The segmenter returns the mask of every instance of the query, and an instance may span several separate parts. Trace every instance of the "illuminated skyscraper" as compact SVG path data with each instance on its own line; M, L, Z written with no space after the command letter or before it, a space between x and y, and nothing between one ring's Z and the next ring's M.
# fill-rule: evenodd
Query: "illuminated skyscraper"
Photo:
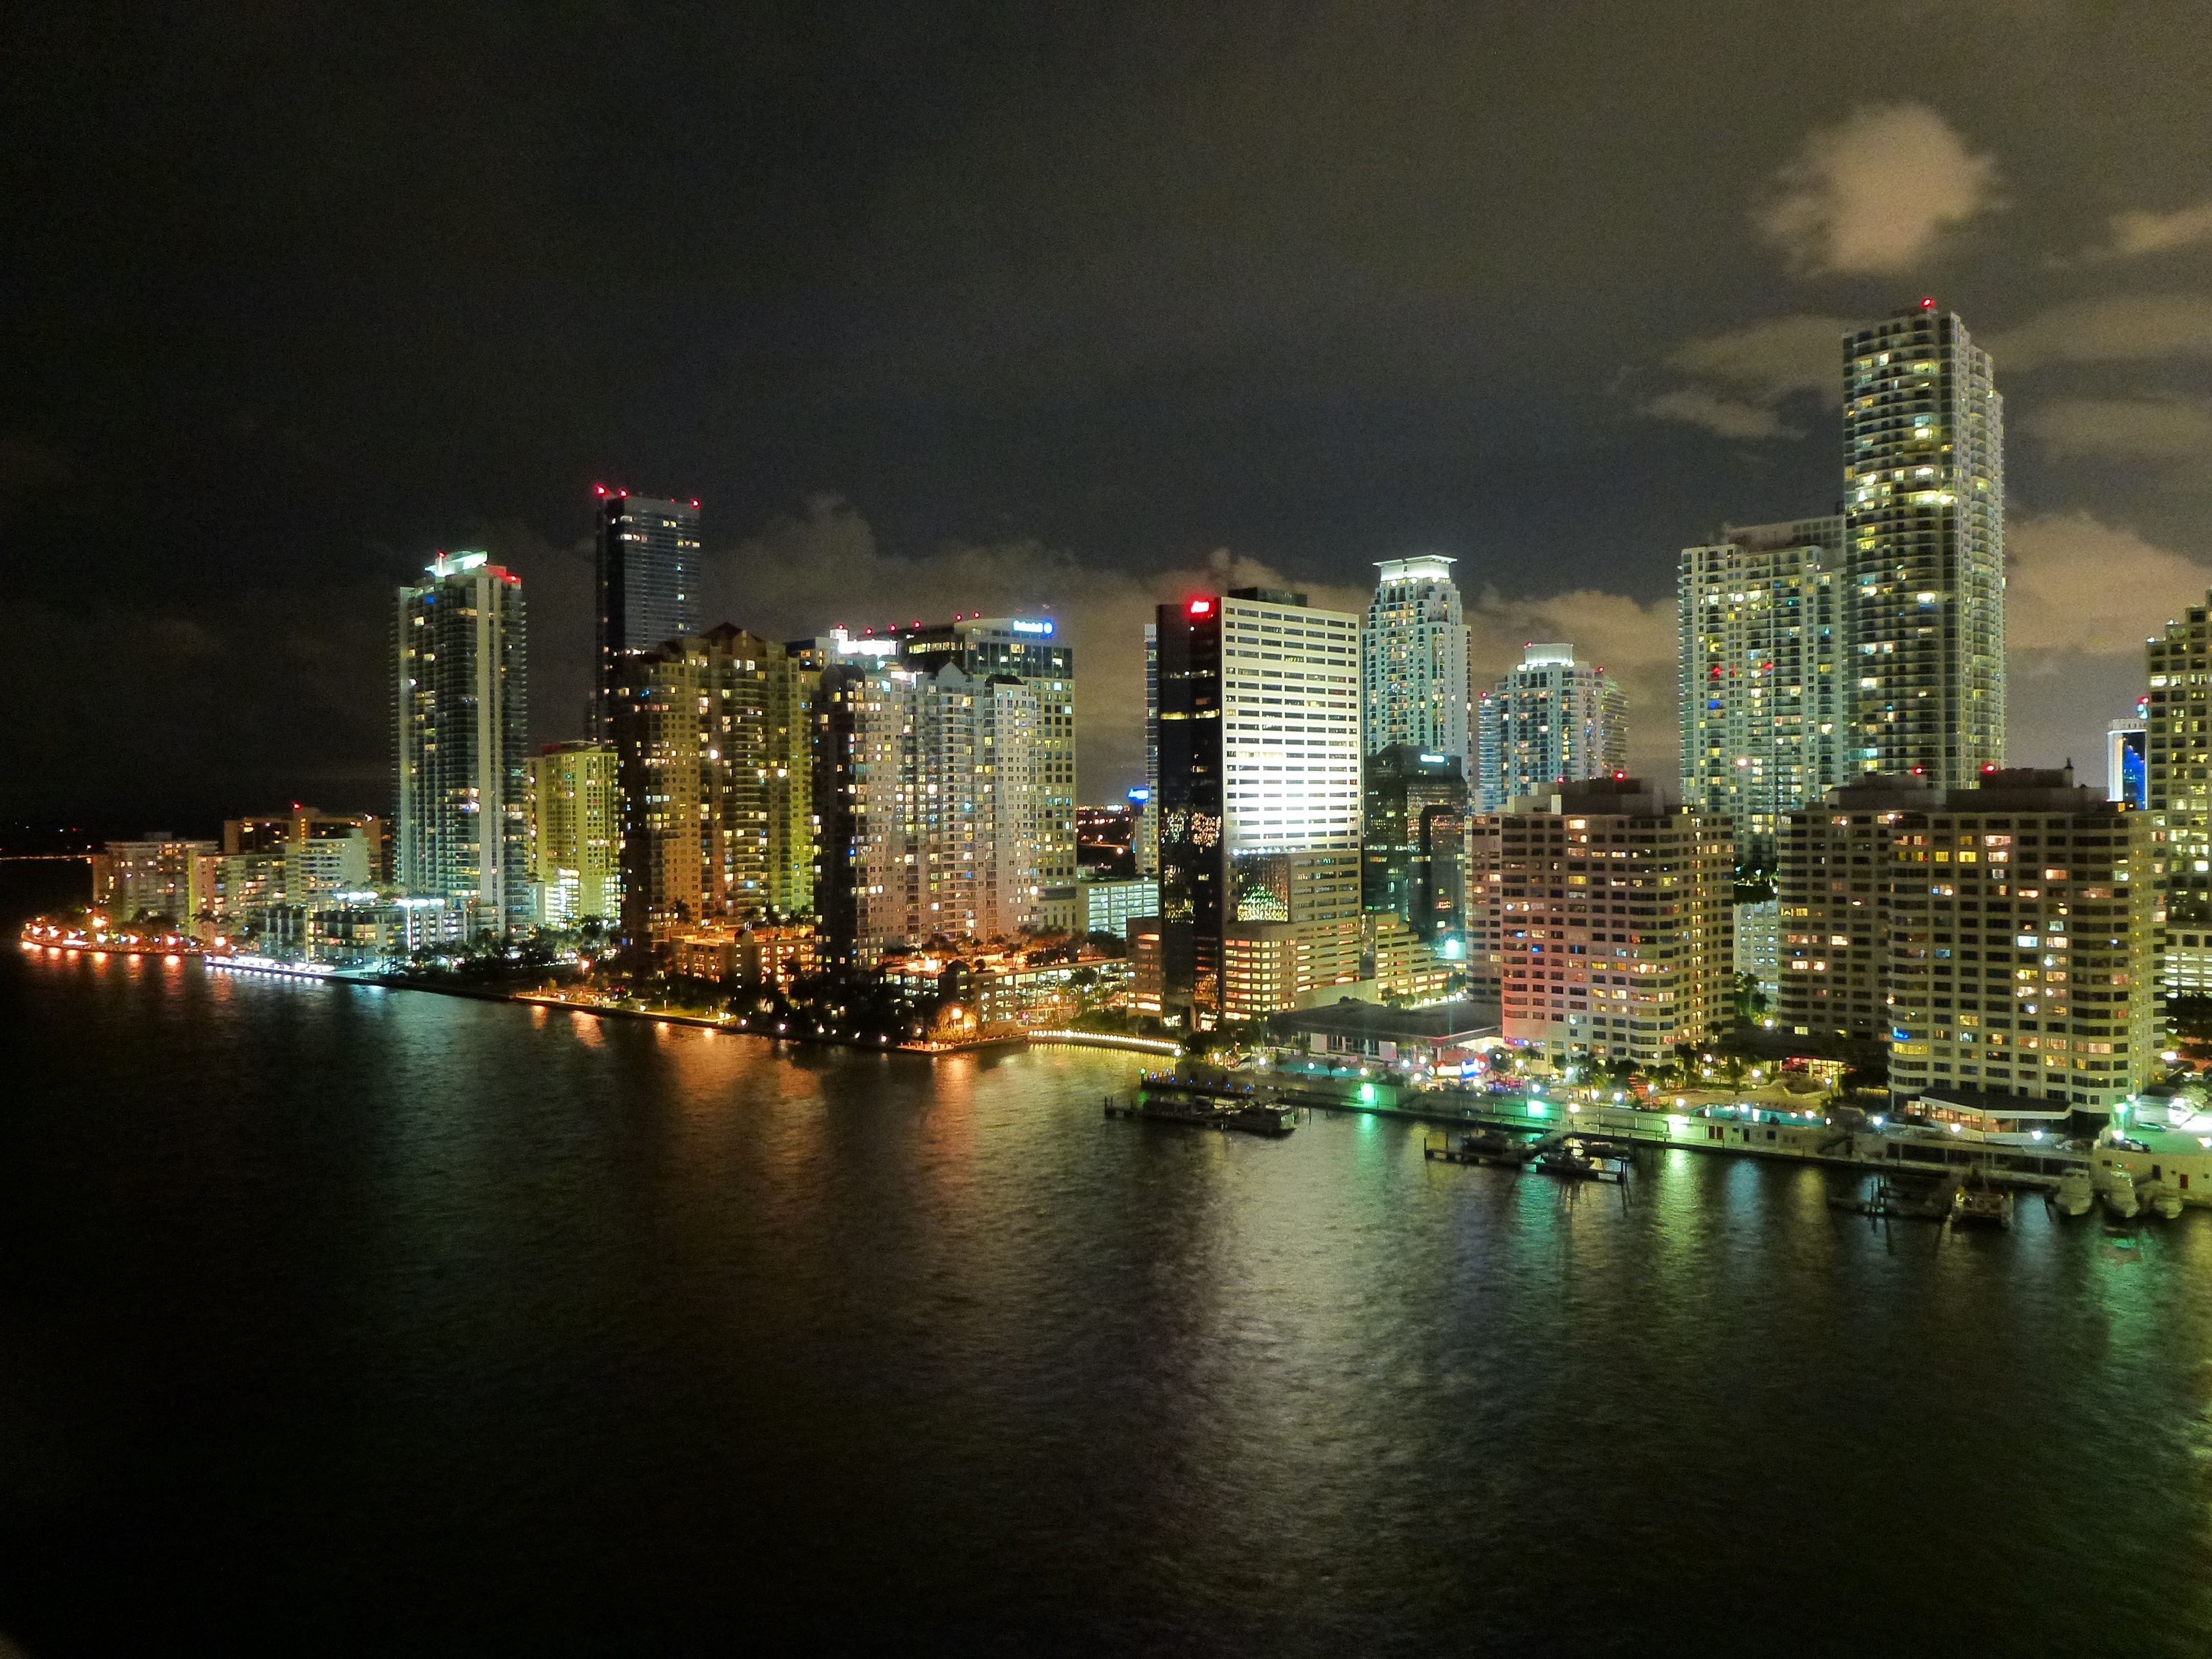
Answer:
M1683 550L1679 575L1681 781L1685 803L1731 817L1738 854L1749 864L1771 870L1779 820L1844 781L1850 738L1847 698L1841 682L1857 660L1844 652L1849 624L1841 607L1850 586L1843 573L1841 519L1829 518L1725 529L1718 542Z
M678 933L703 925L753 922L781 909L799 869L811 867L813 850L789 804L795 774L807 770L804 730L788 718L801 665L783 646L725 624L625 658L610 707L623 795L622 894L623 933L632 946L660 945Z
M1848 668L1854 707L1851 771L1925 776L1947 787L1969 786L1983 769L2003 765L2006 720L2002 406L1987 353L1974 345L1959 318L1927 300L1887 319L1844 337L1844 536L1850 571L1853 629Z
M870 965L892 947L924 945L939 934L955 940L1004 939L1036 924L1043 897L1041 862L1048 815L1041 811L1037 758L1044 718L1041 697L1032 683L1009 674L969 674L952 661L934 665L893 661L866 671L847 693L853 732L853 872L857 956Z
M429 582L398 590L395 635L395 880L416 894L442 897L469 916L471 931L504 935L527 929L532 921L530 890L526 612L520 579L479 552L441 554L428 568Z
M1163 1000L1165 1011L1208 1027L1219 1020L1291 1006L1312 989L1357 980L1360 939L1359 844L1361 740L1357 617L1308 607L1302 594L1254 587L1160 607L1156 620Z
M1577 662L1571 644L1528 644L1522 664L1510 670L1478 703L1479 792L1481 811L1502 811L1514 799L1548 793L1555 783L1605 776L1625 769L1626 752L1626 700L1624 691L1597 666Z
M1364 738L1374 752L1393 745L1407 745L1467 761L1470 757L1470 631L1464 621L1461 597L1450 577L1450 558L1434 556L1380 562L1381 578L1360 638Z
M621 878L618 859L622 839L617 757L612 744L585 742L550 744L530 761L532 877L538 920L547 926L570 927L592 918L612 923L620 916Z
M2154 832L2154 876L2160 902L2157 914L2160 987L2169 995L2212 994L2212 593L2203 604L2191 606L2147 645L2148 686L2144 708L2148 809Z
M640 496L597 487L596 635L598 665L594 720L599 736L606 736L610 698L619 680L620 659L655 648L670 639L696 633L700 626L700 523L698 501Z

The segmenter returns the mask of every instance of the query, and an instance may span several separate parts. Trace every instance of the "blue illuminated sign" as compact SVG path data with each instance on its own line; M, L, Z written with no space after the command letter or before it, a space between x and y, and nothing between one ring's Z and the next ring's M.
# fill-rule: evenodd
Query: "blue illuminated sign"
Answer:
M1054 632L1054 624L1050 620L1035 621L1015 619L1010 623L1014 632L1048 636Z

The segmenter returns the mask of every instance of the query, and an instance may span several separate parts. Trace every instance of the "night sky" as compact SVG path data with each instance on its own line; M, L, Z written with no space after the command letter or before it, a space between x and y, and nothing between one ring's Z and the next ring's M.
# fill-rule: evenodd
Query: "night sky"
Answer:
M865 623L1050 605L1079 648L1085 796L1115 793L1141 770L1139 626L1150 604L1202 581L1277 573L1333 603L1361 603L1378 558L1455 555L1488 673L1531 637L1576 640L1631 685L1638 768L1672 776L1675 555L1720 526L1834 508L1839 330L1933 294L1993 351L2008 416L2014 761L2102 770L2099 733L2140 685L2142 637L2212 584L2212 37L2201 4L1917 0L1895 4L852 6L13 4L1 13L0 546L10 647L0 659L0 816L208 832L219 817L305 799L337 810L386 802L388 593L440 548L486 547L522 575L531 606L535 734L575 735L586 690L592 484L704 499L712 619L786 637Z

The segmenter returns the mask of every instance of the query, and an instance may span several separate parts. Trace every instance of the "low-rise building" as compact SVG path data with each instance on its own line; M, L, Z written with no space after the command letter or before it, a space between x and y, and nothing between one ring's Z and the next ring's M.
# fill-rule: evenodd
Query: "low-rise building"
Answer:
M1494 1005L1464 1000L1406 1009L1347 999L1308 1009L1273 1016L1269 1029L1313 1054L1358 1062L1367 1061L1410 1073L1457 1073L1475 1063L1500 1037L1498 1011Z

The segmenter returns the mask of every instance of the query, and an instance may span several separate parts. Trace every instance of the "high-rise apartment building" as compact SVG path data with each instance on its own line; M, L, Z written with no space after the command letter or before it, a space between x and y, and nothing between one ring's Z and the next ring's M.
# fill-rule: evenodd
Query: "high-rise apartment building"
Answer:
M2161 900L2156 939L2159 983L2168 995L2212 994L2212 712L2207 711L2212 684L2212 594L2205 605L2191 605L2181 620L2168 621L2162 637L2150 639L2147 649L2148 687L2143 714L2148 809L2154 839L2157 888Z
M573 927L594 918L611 924L621 919L621 827L618 753L611 744L586 741L548 744L530 761L532 877L538 921L548 927Z
M1232 1015L1225 989L1226 941L1236 939L1242 991L1233 1012L1244 1014L1260 996L1296 999L1358 978L1360 938L1359 844L1361 736L1358 617L1310 607L1301 593L1250 587L1160 607L1156 621L1158 793L1162 901L1159 951L1163 1007L1205 1028ZM1246 937L1244 924L1291 924L1291 934Z
M1866 778L1790 817L1781 850L1780 1026L1799 1036L1887 1042L1893 1094L1905 1105L1931 1091L1954 1103L1964 1096L2023 1096L2107 1112L2150 1077L2154 1035L2155 820L2075 786L2070 769L1990 770L1972 788L1942 789L1923 777Z
M428 568L428 582L398 590L395 623L395 881L416 894L447 899L473 933L511 934L531 926L526 611L520 578L475 552L440 555Z
M1949 787L1967 786L1986 767L2003 765L2006 717L2002 408L1987 353L1973 344L1960 319L1928 300L1886 320L1844 337L1844 532L1850 562L1853 629L1850 654L1855 772L1926 775Z
M612 696L622 679L621 659L653 648L671 639L696 634L700 627L700 505L698 501L645 497L599 485L596 529L596 632L595 731L602 738L608 734Z
M1495 836L1496 881L1483 883L1497 911L1502 965L1503 1032L1508 1040L1540 1046L1553 1060L1587 1056L1650 1064L1667 1060L1676 1044L1701 1041L1732 1024L1734 847L1728 817L1667 804L1658 792L1633 779L1609 777L1569 782L1477 823L1483 841Z
M927 945L932 939L984 940L1010 937L1036 924L1044 894L1041 861L1049 814L1041 809L1037 751L1044 740L1043 701L1030 681L1007 674L970 675L952 661L934 667L892 660L867 670L844 694L852 730L853 883L856 957L868 965L892 949Z
M1991 771L1975 787L1949 790L1936 808L1892 825L1890 842L1891 921L1887 957L1892 1096L1905 1104L1929 1091L2035 1097L2107 1114L2154 1076L2156 1022L2150 972L2154 896L2150 821L2075 784L2069 769Z
M219 881L216 847L212 842L177 837L167 830L150 830L137 841L108 840L93 861L93 902L108 912L112 922L125 923L155 915L167 917L179 930L190 932L197 917L216 907Z
M1037 718L1030 754L1034 774L1029 781L1036 825L1039 879L1048 890L1070 889L1076 879L1076 723L1075 672L1072 647L1059 641L1057 623L1045 617L976 617L887 631L899 641L901 659L916 668L934 668L950 660L972 678L1017 678L1028 685L1037 701Z
M1577 662L1571 643L1531 643L1525 647L1523 661L1480 698L1477 711L1479 763L1478 793L1480 811L1501 811L1516 798L1548 793L1558 782L1608 776L1624 770L1626 763L1626 698L1601 667Z
M1362 903L1368 915L1395 914L1419 940L1466 943L1468 792L1459 757L1395 744L1367 757L1364 767Z
M708 923L746 923L768 917L812 858L812 847L790 802L811 763L803 745L805 728L789 719L802 666L782 645L725 624L624 658L610 710L622 794L622 930L633 948L661 945L679 932Z
M1397 744L1450 756L1464 763L1471 758L1470 661L1471 635L1450 571L1454 560L1438 556L1379 562L1380 579L1360 640L1364 740L1376 750Z
M1843 607L1850 586L1844 563L1842 519L1826 518L1752 526L1728 526L1716 542L1683 550L1679 576L1681 787L1686 802L1731 817L1740 858L1751 866L1771 869L1779 820L1844 780L1851 743L1845 677L1857 661L1845 651L1849 622Z
M1786 815L1777 847L1778 1025L1787 1035L1864 1042L1883 1042L1888 1034L1887 956L1891 922L1888 863L1896 825L1927 815L1944 797L1939 787L1926 777L1861 777Z

